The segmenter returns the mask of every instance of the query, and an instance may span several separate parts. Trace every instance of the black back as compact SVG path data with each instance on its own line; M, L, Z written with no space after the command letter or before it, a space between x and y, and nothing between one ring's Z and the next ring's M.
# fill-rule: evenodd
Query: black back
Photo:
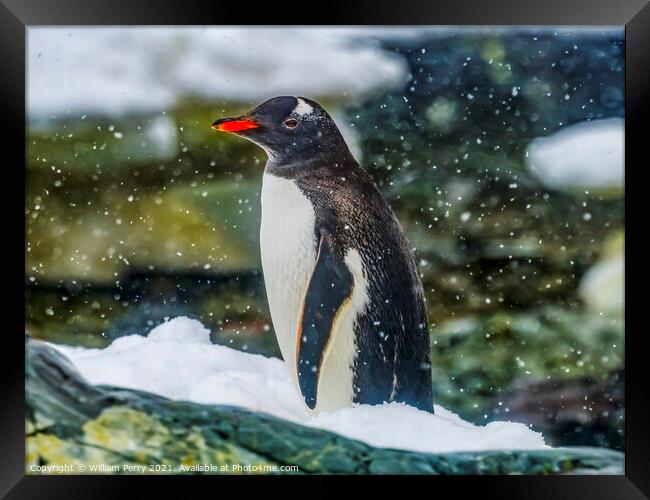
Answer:
M385 401L403 402L427 411L433 411L429 332L422 286L418 273L414 254L394 214L368 174L359 167L356 161L350 159L333 169L331 165L295 171L291 175L298 186L313 204L316 217L316 230L325 229L332 237L335 250L342 259L351 247L359 252L366 270L371 304L356 321L356 334L358 355L354 369L355 403L379 404Z

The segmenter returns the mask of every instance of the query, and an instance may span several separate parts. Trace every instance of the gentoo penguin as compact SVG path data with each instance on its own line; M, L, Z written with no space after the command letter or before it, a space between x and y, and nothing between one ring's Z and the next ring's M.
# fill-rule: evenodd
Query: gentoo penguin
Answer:
M212 124L212 129L235 133L253 142L265 150L268 157L264 172L261 196L262 216L260 234L261 257L266 290L274 328L281 351L292 378L307 407L315 412L331 411L357 403L402 402L433 413L430 343L423 291L413 252L396 217L369 175L357 163L333 120L319 104L305 97L282 96L270 99L242 116L219 119Z

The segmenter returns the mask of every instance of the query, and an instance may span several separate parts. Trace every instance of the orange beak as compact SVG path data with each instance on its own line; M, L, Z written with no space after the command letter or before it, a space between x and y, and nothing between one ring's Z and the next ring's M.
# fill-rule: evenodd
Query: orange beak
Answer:
M226 118L220 119L214 122L211 126L214 130L222 131L227 132L239 132L260 127L260 124L252 120L247 119L243 117L238 118Z

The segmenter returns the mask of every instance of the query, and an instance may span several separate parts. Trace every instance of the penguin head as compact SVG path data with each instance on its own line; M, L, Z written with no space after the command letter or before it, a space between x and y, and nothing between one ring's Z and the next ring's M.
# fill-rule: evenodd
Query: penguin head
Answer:
M268 100L242 116L219 119L212 124L213 129L237 134L255 143L265 150L270 160L276 164L297 164L321 157L335 161L340 157L350 155L349 149L335 123L326 111L315 101L303 97L289 96L279 96Z

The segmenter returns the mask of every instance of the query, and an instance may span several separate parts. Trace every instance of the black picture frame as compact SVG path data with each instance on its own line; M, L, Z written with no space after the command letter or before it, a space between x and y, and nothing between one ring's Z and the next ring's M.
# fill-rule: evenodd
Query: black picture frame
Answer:
M547 0L539 3L529 0L445 0L388 2L368 0L316 6L297 2L273 3L218 2L213 0L113 0L106 2L95 0L0 0L0 35L2 55L2 136L6 142L5 153L13 153L13 170L3 172L3 180L14 185L24 181L24 170L16 167L25 160L25 48L27 27L39 25L244 25L277 23L281 25L578 25L624 25L626 40L626 99L625 106L626 190L640 184L634 180L647 163L647 135L644 124L650 123L648 116L650 89L650 6L646 0ZM443 483L462 497L467 488L480 488L479 494L497 498L636 499L650 496L650 408L645 382L649 379L645 352L640 345L647 332L630 321L635 302L644 298L632 292L634 283L642 279L638 272L626 273L626 333L625 359L626 369L626 435L624 476L507 476L418 478L419 487L430 488L427 494L437 496ZM133 493L135 483L153 486L153 480L124 476L25 476L24 441L24 359L19 355L24 344L15 326L5 333L0 379L3 404L0 419L0 450L3 465L0 469L0 494L9 498L112 498ZM5 199L4 219L21 220L21 195L18 189L6 187L18 200ZM630 234L627 238L625 257L630 268L643 251L644 241ZM644 212L637 196L626 196L626 219L639 220L639 228L643 227ZM24 283L23 265L9 265L8 294L14 293L13 283ZM18 238L7 236L5 244L16 252L12 260L21 261ZM156 477L156 484L169 488L170 477ZM379 481L394 480L412 482L415 478L382 477ZM7 318L14 315L13 308L7 308ZM7 160L2 170L11 167ZM429 486L424 481L436 481Z

